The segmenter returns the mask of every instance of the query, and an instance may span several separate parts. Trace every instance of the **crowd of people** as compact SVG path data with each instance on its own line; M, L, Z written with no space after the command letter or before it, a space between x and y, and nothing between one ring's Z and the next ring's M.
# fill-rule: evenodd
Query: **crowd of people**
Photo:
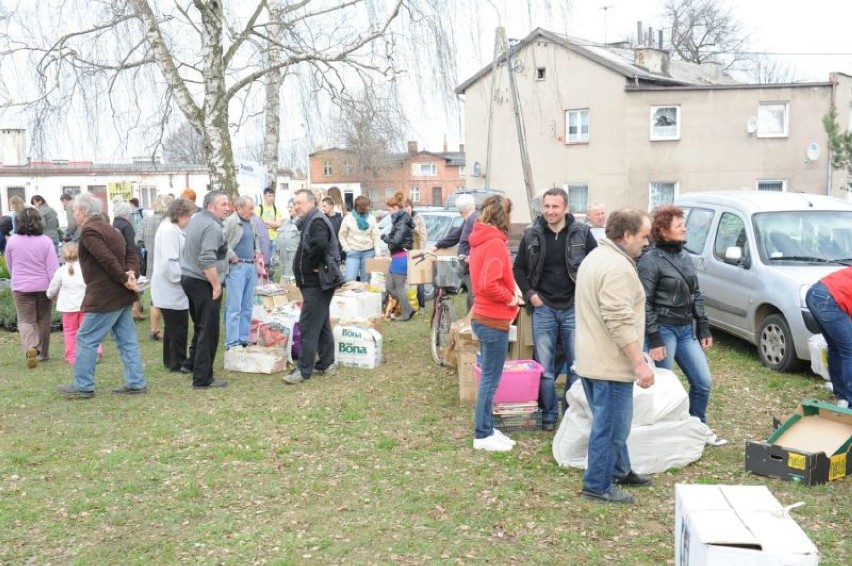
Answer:
M254 292L260 280L271 277L276 262L282 278L292 278L304 297L300 313L301 355L294 370L282 379L290 386L335 371L334 341L328 313L334 292L344 281L367 280L366 261L380 254L380 241L386 244L391 257L386 290L401 306L401 323L414 316L407 284L407 251L426 247L425 227L402 192L388 199L391 229L380 237L370 200L360 195L348 211L339 192L322 195L309 190L296 190L284 216L276 209L274 189L267 189L259 206L247 196L232 201L222 191L208 191L199 207L190 188L178 197L159 196L150 215L139 214L138 202L116 200L111 223L98 198L90 194L61 197L68 228L60 233L56 212L37 194L28 208L17 196L10 199L12 235L3 237L26 366L33 367L50 359L51 300L62 314L66 362L73 366L73 381L57 388L64 396L94 397L96 369L107 333L114 337L124 368L124 385L112 391L123 395L148 392L134 319L141 315L141 273L151 282L150 340L162 341L162 363L168 370L191 375L193 389L224 388L228 382L214 376L224 287L228 290L224 311L225 349L248 346ZM516 442L493 426L492 406L507 354L509 329L521 307L531 312L535 357L543 368L538 399L544 430L554 431L565 406L565 393L579 379L593 415L583 497L622 504L635 499L620 487L650 485L651 479L632 471L626 442L631 427L633 386L652 387L655 369L679 366L689 383L689 413L706 424L712 377L705 353L713 344L694 263L684 248L687 236L683 210L662 205L651 213L623 208L607 216L604 205L594 202L584 223L569 212L567 192L556 187L543 193L541 214L525 230L513 260L507 243L513 203L501 195L490 196L477 211L469 194L457 199L463 225L432 248L458 246L463 278L468 284L472 328L480 343L481 376L474 414L474 450L511 451ZM852 283L852 267L831 274L810 288L806 300L827 341L830 374L835 393L847 407L852 395ZM566 373L565 392L557 395L556 376ZM713 431L708 444L719 446L727 442Z

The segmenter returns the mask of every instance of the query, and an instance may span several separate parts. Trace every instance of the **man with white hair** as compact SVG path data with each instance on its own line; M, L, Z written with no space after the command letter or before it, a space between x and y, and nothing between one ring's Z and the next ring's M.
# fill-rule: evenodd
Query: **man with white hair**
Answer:
M254 294L258 279L258 272L264 268L257 225L253 220L254 212L254 200L246 196L239 196L234 203L235 210L223 223L224 234L228 245L228 253L229 267L227 277L227 298L225 308L225 349L248 345Z
M473 304L474 295L470 275L468 260L470 249L469 238L478 215L476 210L474 197L469 194L461 194L455 202L460 214L465 220L461 227L452 231L432 247L432 251L450 248L458 244L457 254L459 258L459 275L468 292L467 299L467 308L469 312Z
M101 201L92 195L84 193L76 197L74 207L75 220L81 227L79 241L79 263L86 287L81 309L86 315L77 335L76 355L73 383L60 385L57 391L69 397L89 398L94 396L94 377L98 356L97 347L111 331L124 365L125 385L111 391L120 394L147 394L147 386L131 308L139 290L135 275L139 269L139 255L128 245L123 236L101 216Z
M193 369L193 389L204 389L226 387L227 381L213 378L213 365L218 347L220 324L219 319L223 286L228 267L227 255L228 247L224 235L222 223L229 211L228 198L222 190L214 190L205 194L202 211L194 214L185 230L185 242L181 254L181 285L188 298L190 311L194 326L194 332L190 349L190 357L186 365Z
M586 222L589 226L592 234L598 242L605 237L606 219L607 221L606 206L602 202L596 201L590 204L587 209Z

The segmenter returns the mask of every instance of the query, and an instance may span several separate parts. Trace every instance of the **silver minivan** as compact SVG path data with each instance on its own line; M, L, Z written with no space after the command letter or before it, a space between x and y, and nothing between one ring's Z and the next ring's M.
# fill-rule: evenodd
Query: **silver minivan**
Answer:
M779 371L797 370L802 361L810 359L807 341L817 328L805 302L805 295L810 286L825 275L852 263L852 204L831 197L799 193L734 191L683 194L676 198L675 204L685 210L688 233L686 248L695 261L710 325L756 344L760 361L768 368Z

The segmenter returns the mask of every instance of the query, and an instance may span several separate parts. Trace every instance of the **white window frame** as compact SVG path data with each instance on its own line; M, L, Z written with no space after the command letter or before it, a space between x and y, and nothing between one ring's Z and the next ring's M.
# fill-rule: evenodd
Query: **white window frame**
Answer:
M409 192L409 197L413 205L414 204L420 203L421 194L420 193L420 188L416 186L410 187Z
M349 161L345 161L343 167L345 176L350 176L353 174L354 170L354 165L353 163Z
M758 179L755 186L755 190L759 191L774 192L787 192L787 181L783 179ZM765 188L761 188L762 184L781 184L781 191L775 191L772 189Z
M564 185L564 190L568 193L570 212L573 214L586 214L588 209L588 183L578 182L569 182ZM583 206L579 207L574 206L572 195L572 191L575 192L582 191L584 194L584 201Z
M789 102L785 101L767 101L759 103L758 112L758 128L756 134L758 138L779 138L788 137L789 133ZM780 132L774 127L770 127L774 117L771 112L780 110L783 106L783 124Z
M681 107L678 105L657 105L650 108L649 126L650 128L650 141L673 141L680 140L681 136ZM659 111L673 109L675 112L675 122L674 126L657 126L655 123L655 116Z
M428 176L437 176L438 172L437 164L433 163L414 163L413 166L413 170L412 172L413 176L425 177Z
M565 144L584 144L589 143L590 135L590 112L588 108L580 108L576 109L569 109L565 111ZM577 125L577 133L573 134L571 132L572 117L576 116L579 121ZM583 130L583 117L585 117L585 133Z
M665 204L672 204L679 194L679 182L673 181L662 180L660 181L651 181L649 184L648 200L649 206L649 211L654 209L657 206ZM673 185L673 192L671 202L660 202L654 203L653 196L655 185Z
M332 162L330 161L325 161L323 167L323 175L328 177L333 175L333 169Z
M466 167L465 165L461 165L460 167L459 165L459 177L460 175L462 177L466 175Z

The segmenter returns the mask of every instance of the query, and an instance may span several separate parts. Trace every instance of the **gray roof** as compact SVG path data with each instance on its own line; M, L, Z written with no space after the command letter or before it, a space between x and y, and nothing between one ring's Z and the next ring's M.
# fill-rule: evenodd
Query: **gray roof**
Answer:
M668 74L653 73L633 63L635 49L617 46L604 45L587 40L567 36L537 28L519 42L516 51L538 39L543 38L591 60L622 75L629 80L662 86L701 86L738 84L738 82L724 72L718 72L710 67L670 59ZM455 93L461 94L481 78L487 76L491 69L490 63L456 88ZM500 63L505 59L505 55L500 55Z

